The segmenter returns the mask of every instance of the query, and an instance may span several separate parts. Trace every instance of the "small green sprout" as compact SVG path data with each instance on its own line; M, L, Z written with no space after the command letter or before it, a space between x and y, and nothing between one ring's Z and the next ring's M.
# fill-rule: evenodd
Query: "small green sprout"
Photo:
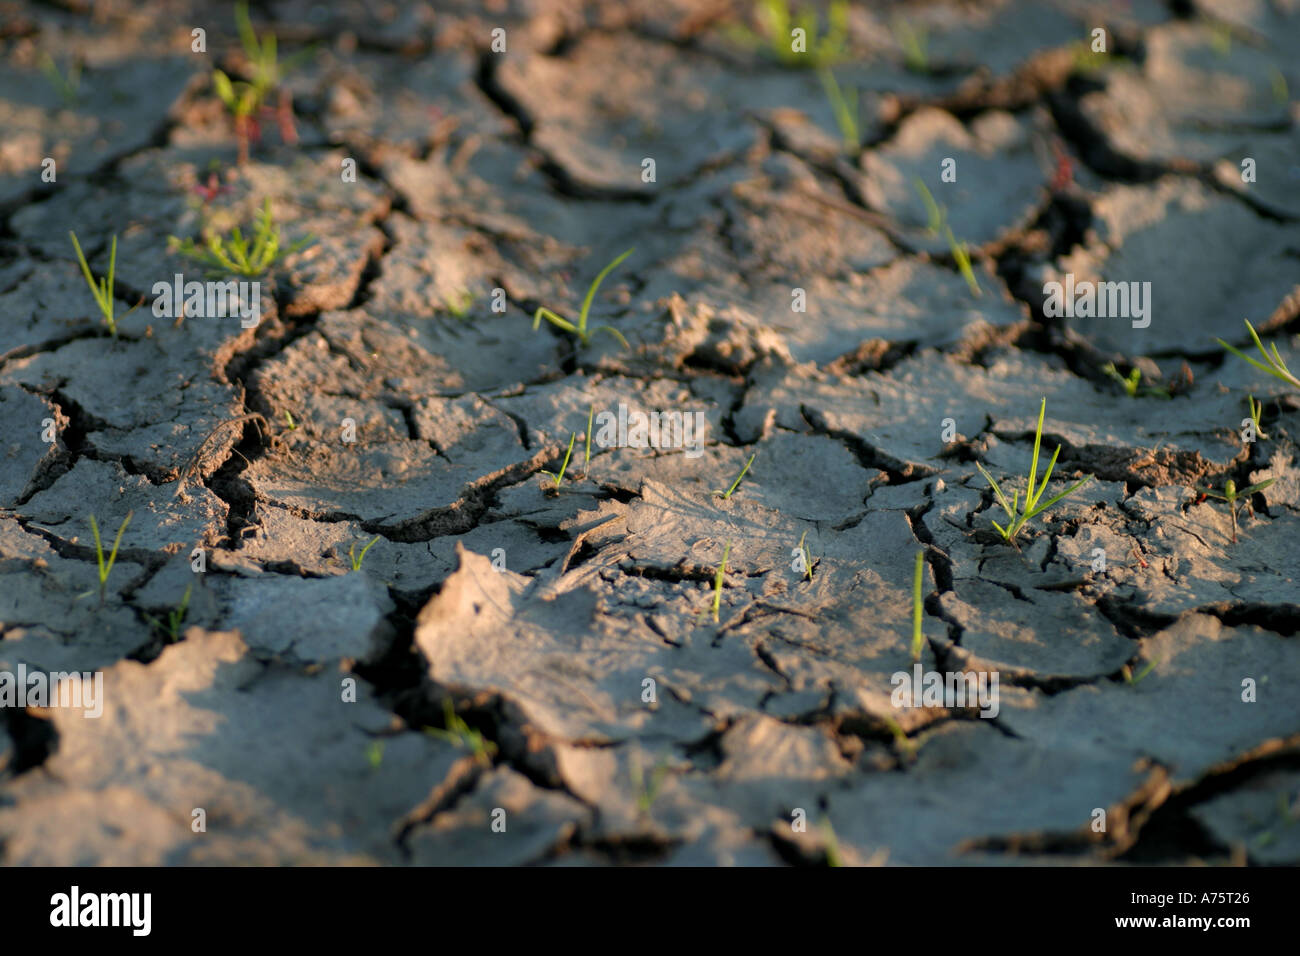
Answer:
M1249 320L1244 320L1253 341L1264 359L1262 363L1243 353L1222 339L1216 339L1228 351L1259 369L1295 387L1300 388L1300 378L1290 371L1278 352L1276 344L1270 344L1271 353L1266 350Z
M178 605L169 611L165 620L161 620L149 615L145 615L152 627L160 632L165 643L174 644L179 641L180 630L187 612L192 590L192 584L188 585L182 598Z
M789 68L827 68L844 59L847 50L849 5L847 0L833 0L829 8L827 32L820 35L816 10L808 7L793 15L788 0L759 0L757 7L762 30L762 36L743 26L732 27L731 32L733 39L745 46L756 49L766 45L776 61ZM796 37L803 39L802 49L796 49Z
M757 453L753 453L749 458L742 470L730 487L727 491L715 490L713 493L720 496L725 500L730 498L747 473Z
M928 36L924 26L916 27L901 17L895 17L891 25L891 30L904 55L905 67L915 73L926 73L930 70L927 53Z
M1244 505L1250 510L1250 499L1252 495L1269 487L1276 481L1276 476L1250 486L1239 492L1233 480L1229 478L1225 483L1222 493L1196 486L1196 491L1202 495L1226 502L1229 506L1232 524L1232 540L1234 544L1238 542L1237 533L1237 510Z
M1261 440L1268 440L1268 436L1263 432L1260 420L1261 419L1263 406L1262 401L1256 402L1252 395L1248 395L1248 404L1250 411L1250 418L1253 425L1256 437Z
M462 289L459 293L445 295L444 300L444 306L451 315L457 319L463 319L468 312L475 298L472 292Z
M498 751L495 743L485 739L480 731L471 728L456 714L452 701L448 697L444 702L445 728L424 727L424 731L427 735L447 741L458 747L462 747L471 751L478 762L486 766L490 764L492 756Z
M928 220L927 229L931 235L943 235L949 246L950 253L974 296L979 298L982 293L972 268L967 244L957 240L946 218L946 210L937 203L924 181L917 177L913 181L914 187L926 208Z
M126 529L133 515L133 511L129 511L119 528L109 558L105 559L99 530L94 515L89 516L89 521L94 539L96 550L99 584L98 589L101 606L105 598L106 583L116 560L121 540ZM83 598L96 592L92 589L79 596Z
M647 782L645 773L639 757L634 757L630 763L629 771L637 797L637 808L643 814L647 814L657 797L669 770L666 760L662 758L657 760Z
M554 482L553 489L558 489L560 486L570 460L574 444L578 436L577 433L572 433L566 454L561 468L558 474L543 469L540 473L552 478Z
M1006 542L1012 543L1016 535L1026 523L1081 487L1094 476L1088 475L1045 503L1039 504L1055 465L1061 447L1057 446L1041 483L1035 485L1045 409L1045 398L1041 402L1027 487L1025 491L1023 509L1019 508L1019 491L1015 493L1009 503L998 484L978 461L975 465L992 487L996 497L1010 520L1005 528L993 522L994 526Z
M535 313L533 329L537 331L543 318L554 325L578 337L584 348L595 331L606 331L618 339L625 348L629 347L627 341L621 332L609 325L602 325L589 332L587 326L590 308L599 287L603 281L612 271L635 251L634 248L627 250L605 266L592 282L582 304L577 325L545 307L539 307Z
M893 737L896 749L901 753L905 760L910 760L915 758L919 746L909 737L893 717L887 715L882 718L885 725Z
M1135 686L1143 680L1153 672L1159 662L1155 660L1147 661L1146 666L1135 675L1129 664L1125 663L1121 670L1121 674L1125 682L1130 686Z
M43 53L40 62L40 68L56 91L66 107L71 107L77 104L80 93L81 63L74 59L69 64L66 78L59 70L52 56L48 53Z
M850 87L842 91L829 67L819 70L819 76L840 130L846 152L853 153L862 146L859 122L860 112L858 89Z
M296 424L290 412L286 409L284 412L285 418L290 430L296 430Z
M365 545L359 554L354 554L356 542L351 543L348 553L352 571L360 571L365 557L367 553L374 544L381 539L378 535Z
M714 582L714 594L712 604L712 615L714 623L718 623L720 618L720 607L723 584L731 544L729 540L725 545L723 559L716 572Z
M924 560L924 551L918 551L915 559L913 597L913 632L911 650L912 658L915 663L920 660L923 648L923 633L922 629L923 609L922 595Z
M1277 66L1273 65L1269 68L1272 93L1275 100L1279 105L1286 105L1289 101L1289 96L1288 85L1285 76Z
M169 244L173 250L208 267L209 273L215 275L231 273L243 276L258 276L270 269L280 257L293 254L315 240L309 235L281 250L281 230L273 223L271 201L267 196L260 213L253 223L251 243L244 237L239 227L234 227L228 240L213 232L207 232L204 237L204 246L199 246L191 237L182 240L174 236L169 237Z
M384 751L384 742L380 740L374 740L367 746L367 760L372 771L376 771L381 767Z
M309 47L282 64L278 60L276 37L270 32L260 41L253 28L247 2L239 2L235 8L236 25L247 62L250 81L234 81L223 71L215 69L212 77L213 89L234 118L239 147L239 164L244 164L247 160L252 117L266 106L270 93L280 86L285 76L299 59L311 55L313 48ZM286 91L281 89L281 116L282 136L287 135L287 141L296 142L296 133L293 129L291 108Z
M805 530L801 536L798 549L802 556L804 567L804 574L808 580L812 581L812 560L811 555L805 544L807 530Z
M96 303L112 336L117 337L117 323L132 313L143 302L143 298L134 306L120 316L114 315L115 268L117 241L116 235L112 237L108 275L96 280L92 273L75 233L70 230L69 234L75 249L81 269Z
M1126 377L1121 374L1112 361L1101 368L1102 372L1120 384L1128 397L1149 396L1169 399L1173 397L1168 390L1154 386L1141 386L1142 373L1140 368L1134 366Z
M844 864L838 841L829 818L824 818L822 824L827 867L842 867Z
M584 475L586 474L590 462L592 442L592 427L594 416L594 402L590 405L585 441Z

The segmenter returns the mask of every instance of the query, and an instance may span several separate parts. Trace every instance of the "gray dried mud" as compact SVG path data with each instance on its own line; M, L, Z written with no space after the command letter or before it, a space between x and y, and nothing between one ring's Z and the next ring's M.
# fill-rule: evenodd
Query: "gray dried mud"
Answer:
M300 142L290 146L268 118L245 166L206 77L214 65L238 66L232 27L196 3L98 3L95 16L56 4L21 8L0 47L0 675L23 669L102 674L101 716L62 706L0 708L0 863L20 864L780 865L784 864L1209 863L1300 864L1300 454L1300 393L1223 353L1215 338L1248 348L1244 316L1300 368L1299 8L1295 3L1018 1L855 4L839 84L859 91L861 149L846 150L820 79L735 39L747 5L632 2L373 4L270 0L257 14L288 52L316 46L289 76ZM196 267L169 250L168 238L249 223L268 197L286 242L313 237L264 277L261 321L153 314L150 289ZM923 671L997 673L997 715L959 704L897 707L891 676L912 671L912 573L923 552ZM976 465L1022 489L1043 397L1045 454L1061 446L1051 487L1094 476L1006 545L991 530L1001 511ZM693 448L584 446L589 410L699 413ZM1150 282L1151 324L1045 310L1045 283ZM66 235L75 229L98 275L118 235L117 286L119 336L100 324ZM598 331L587 346L532 316L539 305L576 317L590 280L614 255L635 247L592 304ZM921 178L972 258L975 297L914 184ZM41 52L84 64L79 94L66 102L41 72ZM1195 490L1275 479L1237 515ZM90 519L109 543L130 515L102 598ZM1173 394L1128 396L1101 368L1110 361ZM896 17L926 32L926 65L909 64ZM1242 441L1247 394L1262 401L1261 437ZM210 54L189 52L190 25L207 26ZM1110 53L1086 54L1093 28L1106 28ZM551 480L576 432L573 458L558 491Z

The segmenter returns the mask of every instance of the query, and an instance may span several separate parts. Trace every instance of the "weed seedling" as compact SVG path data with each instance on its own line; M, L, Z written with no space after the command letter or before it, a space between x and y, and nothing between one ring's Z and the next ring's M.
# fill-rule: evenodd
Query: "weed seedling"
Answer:
M228 75L219 69L213 71L213 88L234 119L239 149L239 164L247 162L249 141L257 137L256 115L267 108L267 100L297 60L314 52L310 47L281 64L278 59L276 38L271 32L260 40L254 30L249 15L247 2L239 2L235 8L236 25L247 62L250 81L232 81ZM277 113L282 139L290 145L298 142L288 90L281 88Z
M86 258L74 232L70 231L69 234L75 249L81 269L95 301L113 338L117 338L117 322L130 314L144 302L143 298L134 306L120 316L114 315L115 262L116 258L117 236L113 236L111 243L109 270L107 276L96 280L91 272Z
M1135 686L1148 676L1154 670L1159 662L1152 660L1147 662L1146 666L1135 675L1128 663L1124 664L1121 670L1121 674L1126 684L1130 686Z
M101 606L104 600L106 589L106 583L116 560L121 540L134 512L129 511L118 530L111 552L106 560L104 556L100 534L95 517L91 515L89 520L96 548L99 584L98 589ZM95 593L93 589L78 596L85 597Z
M843 140L845 151L852 153L859 149L861 145L859 122L860 111L858 89L850 87L842 91L831 70L827 68L819 71L819 76L829 101Z
M161 620L146 614L146 618L155 629L160 632L165 644L176 644L179 640L180 630L187 612L192 590L192 584L187 586L186 590L180 602L176 607L169 611L165 620Z
M384 741L376 740L370 743L367 748L367 759L372 771L376 771L381 767L384 750Z
M720 613L720 606L723 584L731 544L729 540L725 545L723 559L716 572L714 582L714 594L712 604L712 617L715 624L719 623Z
M1254 400L1253 395L1248 395L1248 404L1250 412L1250 419L1253 425L1256 437L1260 440L1268 440L1268 436L1263 432L1260 422L1262 411L1262 401L1258 402Z
M40 68L66 107L75 106L79 98L80 90L81 66L80 61L74 60L69 64L66 77L59 70L51 55L46 53L41 56Z
M921 656L923 645L922 617L923 613L922 590L923 585L924 551L918 551L916 556L914 570L913 605L913 632L911 650L913 662L918 662Z
M1226 502L1229 506L1232 525L1232 540L1234 544L1238 542L1237 533L1237 511L1243 505L1250 509L1250 498L1254 493L1264 490L1277 480L1273 477L1252 485L1240 492L1236 488L1235 483L1231 478L1226 481L1222 493L1198 487L1196 489L1200 494Z
M626 349L629 344L621 332L609 325L602 325L589 332L587 326L590 308L599 287L605 278L635 250L628 249L604 267L591 284L582 303L579 319L576 325L546 307L538 307L534 319L534 332L538 329L543 318L560 328L577 336L584 347L588 344L591 335L596 331L605 331L616 337Z
M286 421L290 430L296 430L296 424L290 412L286 409L284 413Z
M947 242L951 254L974 297L980 297L982 293L972 268L967 243L958 241L946 219L946 211L937 202L923 181L918 177L913 180L914 187L926 208L928 221L927 228L930 234L938 236L942 234Z
M1152 386L1141 386L1142 371L1137 367L1132 368L1127 377L1120 374L1114 363L1108 363L1102 367L1102 372L1120 384L1126 395L1133 399L1141 395L1169 399L1173 397L1168 390Z
M1244 320L1251 337L1264 360L1262 363L1243 353L1222 339L1216 339L1228 351L1259 369L1295 387L1300 388L1300 378L1290 371L1278 352L1276 344L1270 344L1271 353L1265 349L1258 335L1249 321Z
M234 227L229 238L225 239L214 232L205 233L203 246L199 246L192 238L180 239L172 235L168 241L173 250L206 266L212 275L234 274L249 277L261 275L273 266L279 258L295 253L315 240L310 234L282 251L280 229L274 225L271 209L271 200L267 196L260 213L253 223L251 241L245 238L238 226Z
M662 758L657 760L647 782L644 771L639 759L635 756L630 763L629 771L637 797L637 808L643 814L647 814L658 795L669 769L666 761Z
M424 732L430 736L447 741L458 747L462 747L471 751L478 762L485 766L490 765L492 756L497 752L496 743L485 739L480 731L471 728L455 712L453 702L448 697L444 702L445 728L424 727Z
M759 49L766 45L775 60L789 68L820 68L832 66L844 58L847 46L849 5L847 0L833 0L828 13L828 28L824 36L819 34L816 10L808 8L793 15L787 0L759 0L757 7L762 29L762 37L744 26L734 26L729 33L737 42L752 49ZM802 38L801 48L796 48L796 37Z
M725 500L729 499L741 482L751 466L756 454L754 452L749 458L742 470L730 487L727 491L715 490L713 493L720 496Z
M365 545L359 554L354 554L356 542L351 543L348 553L352 571L360 571L365 557L367 553L374 544L380 540L380 536L375 536L370 542Z
M455 319L463 319L467 314L474 300L474 294L468 291L463 290L458 293L445 295L444 300L444 306Z
M594 402L589 408L589 415L586 432L585 444L584 476L588 469L591 455L592 439L592 427L594 416Z
M912 72L925 74L929 71L929 66L927 53L928 37L924 27L915 27L901 17L896 17L891 23L891 30L904 55L905 67Z
M1020 510L1019 491L1014 494L1009 502L998 484L979 462L975 465L991 486L999 503L1009 518L1006 528L992 522L1006 543L1012 543L1016 535L1026 523L1081 487L1094 476L1088 475L1044 503L1039 503L1050 478L1061 447L1056 448L1041 483L1035 484L1037 472L1045 407L1045 397L1040 406L1040 413L1038 419L1027 487L1024 495L1023 510Z
M540 473L552 478L554 482L553 489L558 490L560 486L571 456L574 444L578 436L577 433L572 433L566 454L561 468L558 474L543 469Z

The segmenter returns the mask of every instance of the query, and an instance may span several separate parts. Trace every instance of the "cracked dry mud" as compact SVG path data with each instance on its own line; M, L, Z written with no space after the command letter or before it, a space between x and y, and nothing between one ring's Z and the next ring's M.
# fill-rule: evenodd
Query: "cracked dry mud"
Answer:
M214 65L241 68L228 7L183 1L0 3L0 670L102 672L103 715L62 707L0 710L0 862L7 864L761 864L826 862L910 864L1300 862L1300 392L1223 353L1216 336L1247 348L1243 315L1300 367L1300 3L1071 0L854 4L840 85L860 91L862 149L845 151L819 77L740 44L727 24L755 23L749 4L586 0L363 4L265 0L254 17L288 51L315 47L289 74L299 142L286 146L268 121L245 166L207 79ZM287 238L316 237L263 277L261 323L132 312L113 339L98 319L66 234L76 230L98 275L116 233L119 312L192 265L168 250L168 236L248 222L267 197ZM999 710L893 706L891 674L911 670L912 570L924 552L924 669L998 673ZM582 446L557 492L548 479L589 414L622 406L702 416L696 450ZM1045 452L1062 447L1052 484L1096 476L1004 545L991 530L999 510L976 462L1016 488L1029 468L1039 399L1046 397ZM1150 283L1151 322L1046 314L1044 284L1064 278ZM591 314L629 339L597 334L586 348L532 315L540 304L574 317L594 273L625 247L637 250L601 287ZM976 298L913 185L921 177L972 254ZM1271 479L1233 531L1227 507L1192 490ZM41 75L41 54L84 63L80 94L69 102ZM110 541L131 513L101 604L90 518ZM892 26L899 15L927 30L926 67L911 70ZM1110 361L1175 395L1129 397L1101 368ZM1260 441L1242 442L1247 394L1263 401ZM154 625L189 594L177 634ZM814 562L810 579L791 565L802 537ZM208 53L190 50L194 26L207 29ZM1085 55L1099 26L1110 53ZM714 578L729 545L714 623ZM376 538L358 572L349 556Z

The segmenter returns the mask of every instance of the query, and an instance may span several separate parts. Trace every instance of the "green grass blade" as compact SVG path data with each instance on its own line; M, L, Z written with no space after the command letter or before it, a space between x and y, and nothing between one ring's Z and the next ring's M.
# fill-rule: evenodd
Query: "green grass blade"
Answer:
M1034 509L1032 513L1026 515L1026 518L1031 518L1045 511L1053 505L1069 495L1092 479L1095 476L1087 475L1082 479L1069 487L1043 504Z
M922 619L923 611L922 596L924 561L924 551L918 551L915 560L913 596L913 624L912 657L913 661L920 661L923 644Z
M589 288L581 308L578 328L585 332L590 306L602 282L612 271L635 251L635 246L627 250L608 264L596 277Z
M1008 516L1014 518L1016 513L1015 510L1007 500L995 479L986 470L981 463L976 462L976 467L989 483L992 488L998 501Z
M1028 512L1033 503L1034 490L1041 444L1041 435L1045 412L1045 396L1041 401L1031 461L1026 499L1026 512Z

